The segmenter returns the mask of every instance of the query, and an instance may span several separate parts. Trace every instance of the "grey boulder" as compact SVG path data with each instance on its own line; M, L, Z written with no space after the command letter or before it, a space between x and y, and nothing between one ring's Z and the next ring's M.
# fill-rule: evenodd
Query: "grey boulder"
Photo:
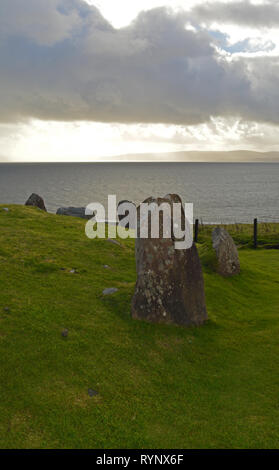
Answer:
M57 215L61 215L68 216L77 217L89 220L90 219L94 216L94 214L88 215L85 214L85 207L62 207L58 208L56 213Z
M33 206L37 207L42 210L47 211L45 206L44 201L42 197L34 193L32 193L30 197L28 199L25 204L27 206Z
M219 274L226 277L235 275L240 273L240 264L238 255L238 251L234 242L232 238L224 228L218 227L213 230L212 235L212 242L217 258L217 269Z

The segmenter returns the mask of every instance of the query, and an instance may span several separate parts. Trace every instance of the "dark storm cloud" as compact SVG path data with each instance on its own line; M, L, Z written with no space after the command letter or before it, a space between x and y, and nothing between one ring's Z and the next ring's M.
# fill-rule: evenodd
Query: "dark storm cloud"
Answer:
M86 120L110 122L154 122L184 124L195 124L207 121L212 116L240 116L245 119L279 123L278 112L279 96L276 80L279 70L277 58L241 59L230 61L217 53L212 35L203 30L193 31L185 28L190 15L183 12L176 13L164 8L160 8L141 13L129 27L116 30L103 18L97 8L89 6L82 0L0 0L0 121L5 122L15 122L32 117L49 120Z

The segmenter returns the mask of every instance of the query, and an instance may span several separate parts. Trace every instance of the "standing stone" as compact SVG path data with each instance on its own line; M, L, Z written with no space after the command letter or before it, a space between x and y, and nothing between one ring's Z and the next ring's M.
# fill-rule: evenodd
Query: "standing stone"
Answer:
M185 228L188 228L188 237L190 234L190 232L192 229L189 224L187 225L185 224L186 220L183 205L181 197L179 195L175 194L171 193L173 194L168 194L163 198L170 201L171 205L174 203L178 204L178 202L181 206L181 230L185 231ZM172 237L174 237L173 228L172 226ZM172 218L174 218L173 216L173 212L172 214Z
M218 271L220 275L225 276L232 276L240 273L240 266L237 248L232 238L224 228L218 227L212 231L212 237L213 247L216 253L218 265Z
M42 210L47 211L45 206L44 201L40 196L34 193L32 193L30 197L28 199L25 204L27 206L33 206L37 207Z
M180 196L176 194L171 193L166 195L165 194L164 199L168 199L171 203L180 203L182 206L182 200Z
M132 318L159 323L171 323L186 326L197 326L203 324L207 319L203 277L201 265L197 250L195 245L187 249L175 249L175 241L172 228L170 238L162 238L162 225L163 217L159 217L160 238L145 238L136 237L136 256L137 278L134 296L132 302ZM171 196L165 198L149 198L144 202L155 202L159 205L164 202L180 202ZM141 218L140 224L148 224L148 220Z
M125 224L125 220L122 224L122 220L126 217L128 216L129 212L127 209L124 214L121 214L120 212L120 208L122 204L129 204L134 206L135 208L135 204L131 201L127 200L123 200L119 202L117 206L117 214L119 222L120 227L121 226L126 225L124 226L128 229L135 229L136 221L137 220L132 220L132 217L131 219L131 223L132 224L128 223Z

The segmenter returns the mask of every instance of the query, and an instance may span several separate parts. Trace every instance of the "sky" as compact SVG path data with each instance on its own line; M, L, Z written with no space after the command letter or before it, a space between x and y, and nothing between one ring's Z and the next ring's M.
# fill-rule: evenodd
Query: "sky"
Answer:
M275 0L232 0L226 1L170 0L0 0L0 161L97 161L116 155L146 153L159 153L196 150L203 151L251 150L263 152L279 151L279 86L279 2Z

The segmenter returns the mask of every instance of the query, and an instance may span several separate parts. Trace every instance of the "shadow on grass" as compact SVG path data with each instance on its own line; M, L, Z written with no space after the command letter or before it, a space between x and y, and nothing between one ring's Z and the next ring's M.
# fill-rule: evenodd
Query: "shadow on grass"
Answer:
M174 336L183 337L191 335L206 335L210 334L210 331L215 331L220 329L220 325L213 319L209 318L203 326L197 327L188 327L172 324L158 323L154 323L142 320L133 319L131 316L131 305L133 293L127 291L126 293L122 292L122 293L115 294L107 298L103 297L104 304L109 311L111 315L117 316L129 329L135 335L142 339L146 333L147 335L158 334L166 334L172 337Z

